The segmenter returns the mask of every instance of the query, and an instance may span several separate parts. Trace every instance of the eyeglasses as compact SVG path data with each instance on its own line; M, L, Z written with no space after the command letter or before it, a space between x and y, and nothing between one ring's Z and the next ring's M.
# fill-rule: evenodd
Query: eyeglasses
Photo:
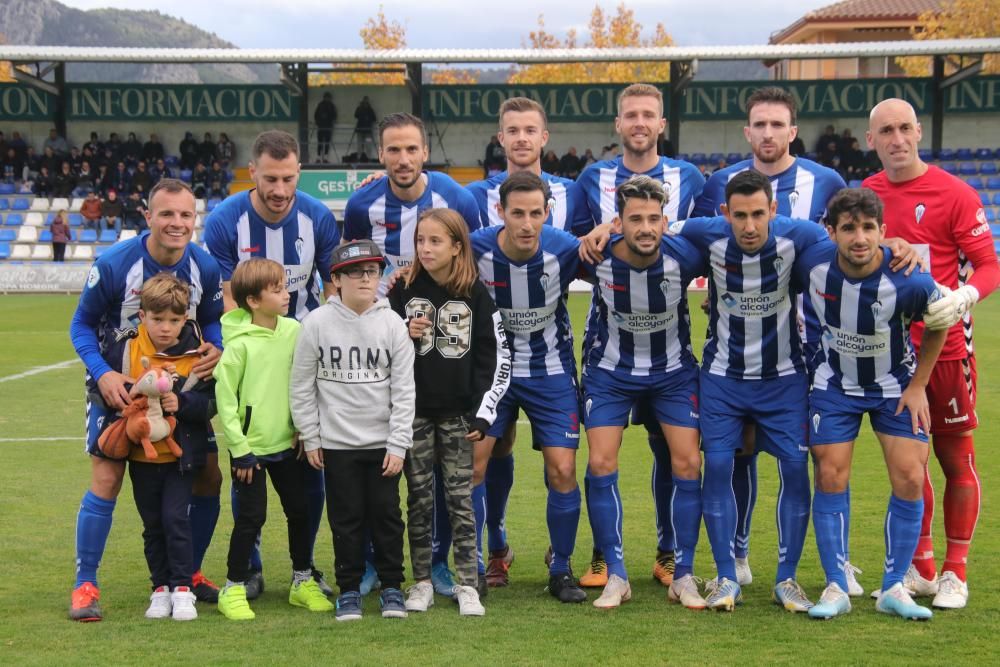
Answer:
M343 270L342 273L353 279L360 279L363 277L367 277L372 279L376 279L381 275L381 270L377 268L372 268L350 267Z

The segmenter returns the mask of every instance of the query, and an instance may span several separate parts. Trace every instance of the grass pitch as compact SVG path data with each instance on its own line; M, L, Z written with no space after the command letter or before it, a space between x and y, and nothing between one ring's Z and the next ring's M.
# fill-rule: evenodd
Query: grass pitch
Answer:
M212 606L201 605L199 620L185 624L143 619L150 587L141 544L141 527L126 476L100 575L105 621L95 624L76 624L65 618L74 571L75 514L89 479L89 463L83 452L83 367L77 363L14 379L8 377L75 358L67 332L76 296L3 296L0 323L0 468L0 560L5 570L0 582L0 664L387 664L734 664L869 664L918 663L991 664L996 660L1000 584L996 527L999 512L991 499L1000 464L991 449L1000 434L1000 299L990 299L976 309L981 425L977 435L984 507L970 558L970 605L960 612L936 612L932 622L919 624L875 613L872 599L857 600L850 616L823 623L786 612L769 601L776 560L774 510L777 485L774 464L766 454L760 460L760 486L750 559L756 581L744 589L746 603L733 614L692 612L666 602L666 590L650 578L656 539L649 483L651 457L640 428L628 429L620 458L626 559L633 588L633 601L614 612L558 604L544 592L547 579L542 559L548 541L540 455L521 441L516 448L516 479L509 505L508 533L516 555L510 588L490 591L485 618L459 618L456 605L440 596L430 611L398 622L380 619L374 595L366 599L364 621L337 625L330 614L313 614L287 605L288 562L284 527L276 497L264 533L266 593L252 605L258 618L250 623L229 623ZM865 572L858 577L867 590L879 587L883 554L882 525L889 488L881 454L867 426L856 449L853 477L852 561ZM204 566L208 577L223 580L231 520L226 479L223 492L223 512ZM811 528L798 577L814 600L819 595L823 581ZM573 564L582 572L592 543L584 509ZM317 566L332 574L330 529L323 523L316 551ZM707 578L715 574L704 532L697 552L696 573ZM944 547L940 507L944 479L933 465L939 512L935 522L939 563ZM571 308L577 333L581 334L587 296L573 295ZM693 331L699 336L706 325L692 295ZM585 467L586 444L582 444L577 466L581 483Z

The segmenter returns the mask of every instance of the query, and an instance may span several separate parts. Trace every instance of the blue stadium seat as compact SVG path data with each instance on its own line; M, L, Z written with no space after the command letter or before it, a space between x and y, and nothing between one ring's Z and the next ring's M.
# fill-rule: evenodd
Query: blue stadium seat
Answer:
M96 230L92 229L85 229L80 231L80 242L85 243L97 243L97 234Z
M179 157L171 155L167 155L164 159L165 165L173 169L178 166L180 162Z
M110 243L112 244L117 242L117 233L111 229L101 231L99 239L99 243Z
M0 241L7 242L15 241L17 233L13 230L9 229L0 229Z
M958 168L960 175L973 175L978 173L978 169L976 164L971 162L961 162Z
M954 149L941 149L938 154L938 159L945 161L956 160L956 153Z
M993 155L993 150L986 148L980 148L975 151L975 159L982 160L988 160L992 159Z
M862 180L856 179L852 179L847 184L849 188L860 188L862 184Z
M52 234L50 230L43 230L39 235L38 241L41 243L52 243Z
M990 223L991 236L995 238L1000 238L1000 224Z
M16 193L16 189L13 184L5 183L0 183L0 195L12 195Z
M961 160L973 160L973 153L972 149L968 148L959 148L956 152L956 159Z
M994 240L994 247L996 252L1000 255L1000 239L996 239L998 240Z
M46 224L51 224L55 218L56 214L55 212L49 212L46 217Z
M985 192L981 192L980 197L983 207L990 205L990 198L989 194Z
M9 209L9 203L8 199L4 198L0 198L0 211L4 211Z
M998 173L996 162L991 161L980 163L979 173L983 175L991 175Z
M986 182L986 188L989 190L1000 190L1000 177L989 177Z
M82 226L83 222L82 214L78 213L70 213L68 216L68 222L71 227L77 227Z
M728 164L734 164L743 160L742 154L738 153L729 153L726 158Z
M690 156L686 153L678 153L676 157L676 159L684 161L690 161Z
M187 183L191 183L193 170L187 169L180 170L179 179Z
M11 253L11 248L9 243L5 242L0 242L0 258L5 260L9 258Z
M721 153L711 153L709 156L709 161L713 164L717 164L721 160L725 160L726 156Z
M918 149L918 155L922 161L930 161L934 159L933 151L930 149Z
M30 210L30 201L26 198L20 197L13 200L13 202L11 206L11 210L19 211L24 210Z
M24 216L19 213L11 213L6 216L5 224L8 226L18 226L23 224L24 220Z
M953 162L943 162L938 165L941 169L952 175L958 175L958 166Z
M994 194L992 203L997 206L1000 206L1000 192Z
M705 153L692 153L690 161L696 165L706 164L707 158Z
M976 177L972 177L966 179L967 184L971 187L977 190L982 190L986 189L983 179Z
M222 203L222 200L218 198L207 199L206 206L206 212L210 212L214 210L218 205Z

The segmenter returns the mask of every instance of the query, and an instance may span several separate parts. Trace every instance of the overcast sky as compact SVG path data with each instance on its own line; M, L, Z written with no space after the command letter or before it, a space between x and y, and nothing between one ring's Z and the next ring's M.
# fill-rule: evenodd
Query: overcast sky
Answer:
M64 4L82 9L109 7L132 9L153 9L170 14L244 48L362 48L359 31L367 19L376 13L376 3L338 0L175 0L165 3L161 0L61 0ZM406 25L409 48L518 48L535 27L540 7L544 7L546 30L562 37L572 27L584 34L595 0L572 0L477 2L446 0L382 0L386 17ZM789 25L811 9L832 4L833 0L754 0L701 3L688 0L627 0L627 4L644 27L643 37L651 37L657 22L662 22L679 46L766 44L770 34ZM619 0L604 0L600 3L607 13L614 13Z

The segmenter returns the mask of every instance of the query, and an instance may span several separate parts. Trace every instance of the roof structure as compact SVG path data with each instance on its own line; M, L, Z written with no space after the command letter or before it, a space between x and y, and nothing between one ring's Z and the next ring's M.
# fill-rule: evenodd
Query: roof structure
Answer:
M923 12L941 10L943 0L844 0L809 12L790 25L772 34L770 41L773 44L784 42L807 27L833 27L839 24L858 23L872 23L878 25L903 29L914 24Z

